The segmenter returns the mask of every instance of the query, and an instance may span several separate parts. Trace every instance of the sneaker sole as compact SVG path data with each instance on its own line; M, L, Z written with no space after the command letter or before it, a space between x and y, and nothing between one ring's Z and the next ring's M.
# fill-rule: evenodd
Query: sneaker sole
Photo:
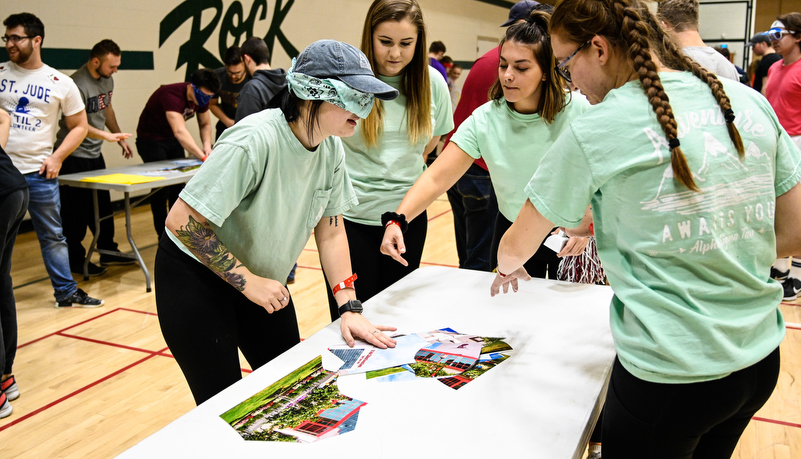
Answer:
M0 418L4 418L9 416L11 415L13 411L13 407L8 403L7 403L1 408L0 409Z
M100 307L104 305L104 301L101 300L101 303L97 305L92 305L76 304L74 303L70 305L66 305L64 306L60 305L56 302L54 307L57 309L79 308L96 308Z
M136 263L136 260L131 259L133 260L126 261L104 262L100 261L100 266L106 267L113 266L118 266L131 265Z
M90 273L86 276L90 278L101 276L107 273L108 269L101 270L103 271ZM84 275L82 271L71 271L71 273L75 275L82 276Z

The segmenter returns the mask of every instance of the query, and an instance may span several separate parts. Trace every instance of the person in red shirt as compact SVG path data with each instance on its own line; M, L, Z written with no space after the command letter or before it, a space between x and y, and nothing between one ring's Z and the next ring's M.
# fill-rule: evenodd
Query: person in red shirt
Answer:
M209 110L210 99L220 90L221 84L215 72L210 69L198 69L192 76L192 82L175 83L161 86L151 95L139 119L136 144L138 152L144 162L152 162L164 160L185 158L184 149L199 159L203 159L211 152L213 142ZM184 185L175 185L162 188L151 196L151 210L153 214L154 226L159 237L163 234L168 210L176 201ZM198 146L186 126L186 121L196 115L198 123L202 146Z

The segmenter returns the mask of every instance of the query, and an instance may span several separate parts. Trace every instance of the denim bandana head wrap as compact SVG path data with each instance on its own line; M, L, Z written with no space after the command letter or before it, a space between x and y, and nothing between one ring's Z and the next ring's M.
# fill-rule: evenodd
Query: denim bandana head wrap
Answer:
M196 86L193 83L192 85L195 97L197 101L198 106L208 105L212 96L208 95L204 93Z
M362 92L352 88L343 82L336 79L322 79L300 73L294 72L296 59L293 58L292 65L287 73L287 80L289 88L298 98L305 100L321 100L332 104L352 113L363 119L367 117L372 109L375 98L374 94Z

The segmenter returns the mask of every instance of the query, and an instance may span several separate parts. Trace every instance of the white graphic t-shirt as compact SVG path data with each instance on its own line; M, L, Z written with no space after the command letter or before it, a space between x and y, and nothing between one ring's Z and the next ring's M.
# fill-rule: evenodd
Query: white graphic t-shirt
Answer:
M44 160L52 154L59 114L60 110L67 116L73 115L85 109L78 88L69 77L47 65L34 70L26 70L9 61L0 64L0 107L11 115L10 134L6 150L16 167L24 174L38 171Z
M708 86L687 72L659 73L679 125L679 139L700 192L692 192L674 179L667 140L637 80L609 92L604 100L574 120L549 151L526 189L529 199L544 216L559 226L576 227L591 202L599 255L615 295L612 301L610 319L618 355L625 368L640 379L662 383L687 383L718 379L760 361L777 347L785 334L784 321L777 307L782 297L782 286L769 278L769 269L776 257L774 226L776 197L790 190L801 178L801 153L781 127L771 107L761 95L737 82L721 80L737 114L735 122L743 141L746 156L740 160L728 133L724 118Z

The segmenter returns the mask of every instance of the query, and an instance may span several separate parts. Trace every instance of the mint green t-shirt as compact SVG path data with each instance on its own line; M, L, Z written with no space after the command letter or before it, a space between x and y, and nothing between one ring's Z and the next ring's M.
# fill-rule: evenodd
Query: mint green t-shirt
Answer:
M424 148L431 139L422 139L416 144L411 144L407 133L406 110L406 97L402 93L392 101L382 101L384 125L376 146L368 147L365 143L361 131L361 122L353 136L342 139L346 154L347 167L359 204L345 213L345 217L354 222L367 225L380 226L380 218L383 213L396 210L402 199L426 167L422 157ZM428 66L431 85L431 121L433 136L444 135L454 128L449 91L446 83L438 71ZM401 76L387 77L378 75L380 79L400 91Z
M207 219L222 242L253 274L283 282L296 262L317 223L324 217L339 215L357 203L344 163L344 152L339 137L327 137L313 152L305 149L292 132L280 109L270 109L250 116L225 131L216 143L210 156L180 194L183 200ZM178 247L195 258L171 232L166 231Z
M500 212L508 221L514 221L527 198L524 189L539 165L542 158L554 142L571 121L590 107L585 97L575 94L569 104L556 116L551 124L546 123L539 114L522 114L512 110L503 98L499 102L491 101L478 108L460 126L450 140L474 159L483 158L487 165L497 197Z
M741 161L729 137L722 113L707 86L688 72L664 72L659 74L678 122L680 143L701 193L692 192L673 179L667 140L637 80L609 92L603 101L575 119L547 154L526 189L529 199L546 218L560 226L575 227L591 201L599 255L614 293L609 317L618 355L625 368L639 379L661 383L687 383L718 379L757 363L778 347L786 330L778 305L782 298L782 286L769 278L769 269L776 257L774 226L776 197L790 190L801 178L801 154L781 127L770 105L760 94L737 82L721 79L731 101L746 153Z

